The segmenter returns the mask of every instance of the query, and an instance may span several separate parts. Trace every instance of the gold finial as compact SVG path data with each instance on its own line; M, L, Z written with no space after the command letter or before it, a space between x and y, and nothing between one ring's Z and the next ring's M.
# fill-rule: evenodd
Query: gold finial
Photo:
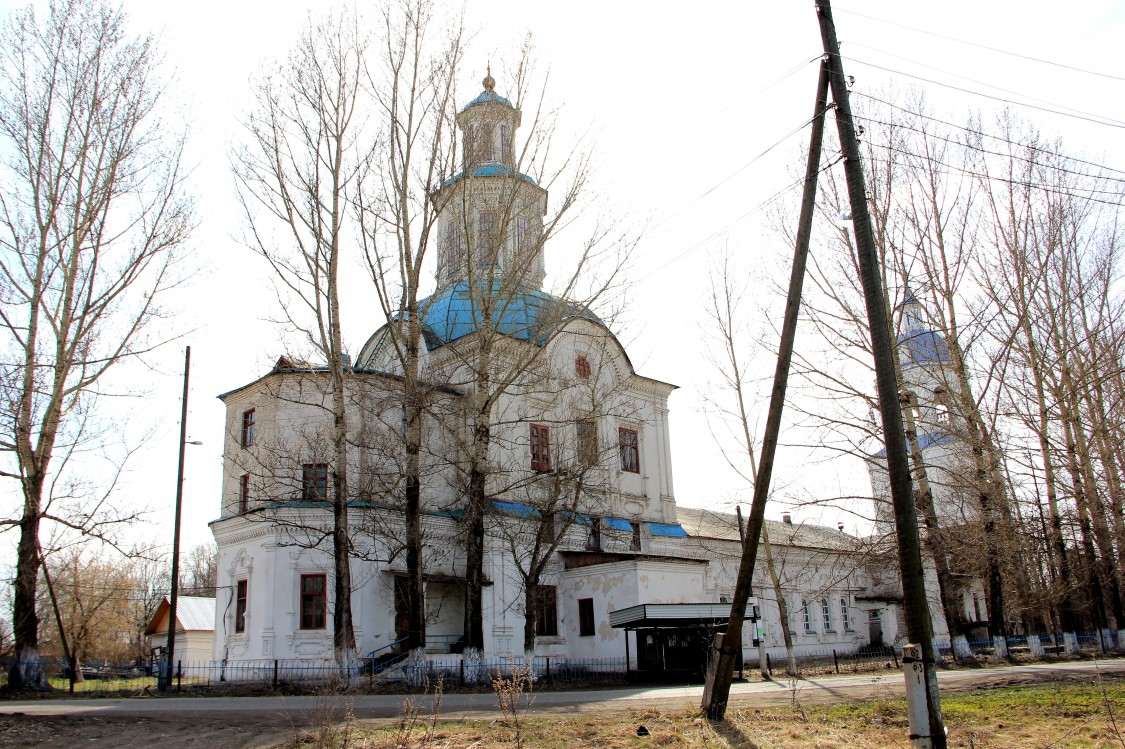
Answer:
M487 68L487 72L486 76L482 82L485 90L490 92L494 91L495 81L491 75L490 63L489 61Z

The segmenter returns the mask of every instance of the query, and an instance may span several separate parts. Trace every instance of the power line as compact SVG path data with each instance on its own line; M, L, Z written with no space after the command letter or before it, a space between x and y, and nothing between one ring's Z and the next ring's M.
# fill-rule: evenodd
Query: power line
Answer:
M1035 151L1065 159L1073 162L1087 165L1108 171L1125 174L1125 170L1048 149L1038 145L1032 146L1024 142L1015 141L1000 135L954 123L904 107L871 94L853 90L852 95L869 99L909 115L954 128L972 134L1016 146L1033 148Z
M906 25L855 11L841 9L837 12L856 16L923 34L994 52L1082 73L1121 81L1125 81L1124 77L1087 69L1011 51L935 32Z
M990 83L972 78L900 55L894 54L878 48L854 42L852 46L863 47L872 51L946 75L1012 95L1019 96L1025 99L1056 107L1076 114L1100 118L1113 122L1125 125L1123 121L1099 115L1033 96L1022 92L1004 88Z
M990 150L985 148L970 145L958 140L900 122L888 122L869 116L860 116L865 123L872 123L888 127L901 129L922 134L930 138L961 147L973 152L986 154L1003 158L1007 158L1033 165L1041 165L1053 172L1072 175L1098 181L1120 183L1125 185L1125 178L1097 175L1071 169L1058 165L1050 165L1022 155ZM1092 188L1080 188L1087 190L1108 194L1121 194L1125 191L1103 190L1096 190ZM1049 153L1037 148L1031 147L1035 151L1043 153ZM1054 154L1060 158L1067 159L1066 155ZM1013 145L1027 145L1013 142Z
M671 258L637 280L636 283L640 283L650 278L669 266L673 264L702 247L724 233L731 227L749 216L759 211L772 202L804 182L804 176L787 185L706 237L700 240L675 256ZM821 167L818 173L826 171L841 160L843 156L838 156L837 158Z
M872 147L916 158L928 158L934 163L949 171L935 170L939 173L949 174L956 173L990 181L994 181L1012 185L1033 187L1049 192L1081 200L1107 205L1119 209L1125 206L1122 201L1115 202L1098 198L1088 195L1079 194L1051 186L1034 183L1027 180L1015 180L996 175L977 172L969 169L949 164L933 158L914 153L908 150L900 149L885 144L871 143ZM1125 196L1120 193L1108 191L1094 191L1105 193L1119 195L1125 200ZM893 163L890 159L880 159L881 163L889 165Z
M1023 107L1115 128L1125 129L1125 124L1099 115L1085 116L995 96L916 75L861 60L850 56L849 61L858 64L950 89L1016 106Z

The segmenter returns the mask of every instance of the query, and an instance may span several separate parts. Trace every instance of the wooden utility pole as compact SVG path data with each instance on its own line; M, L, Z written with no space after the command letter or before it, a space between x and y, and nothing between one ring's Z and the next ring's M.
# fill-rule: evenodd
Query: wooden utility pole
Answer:
M159 684L164 691L171 687L175 667L174 660L175 632L178 598L179 557L184 467L186 443L186 421L188 413L188 404L190 361L190 345L185 352L181 422L176 492L173 549L172 557L167 637L164 666Z
M844 158L844 166L873 355L895 521L907 636L918 649L924 674L929 736L924 735L925 726L915 728L911 735L912 746L945 749L946 740L940 706L929 609L926 593L918 521L914 504L905 433L890 338L891 331L868 208L861 156L829 0L817 0L816 7L836 111L839 142Z
M743 623L752 588L752 580L779 433L801 297L814 209L828 91L828 68L826 62L821 62L819 78L793 264L771 397L750 513L742 547L742 554L734 591L730 617L725 634L717 638L710 654L707 677L701 708L710 720L720 720L724 718L737 655L740 651Z

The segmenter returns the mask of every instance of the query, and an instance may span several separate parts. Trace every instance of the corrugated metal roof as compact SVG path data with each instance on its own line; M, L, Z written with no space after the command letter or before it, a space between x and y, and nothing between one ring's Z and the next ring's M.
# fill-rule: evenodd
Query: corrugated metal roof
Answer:
M766 520L766 529L773 546L788 545L810 548L841 550L852 550L857 544L856 538L838 529L804 523L791 524L778 521ZM737 518L734 514L721 513L703 509L677 506L677 515L688 536L734 541L740 541Z
M177 619L186 631L214 630L215 626L216 604L216 598L186 596L179 596L177 603Z

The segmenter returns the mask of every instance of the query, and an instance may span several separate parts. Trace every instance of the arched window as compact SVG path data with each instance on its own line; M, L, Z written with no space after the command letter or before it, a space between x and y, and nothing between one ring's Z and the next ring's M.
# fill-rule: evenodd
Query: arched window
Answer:
M934 391L934 404L937 423L950 426L952 422L952 402L949 391L943 386L939 385Z
M507 164L512 161L511 140L511 132L508 125L500 125L500 137L501 159L503 163Z

